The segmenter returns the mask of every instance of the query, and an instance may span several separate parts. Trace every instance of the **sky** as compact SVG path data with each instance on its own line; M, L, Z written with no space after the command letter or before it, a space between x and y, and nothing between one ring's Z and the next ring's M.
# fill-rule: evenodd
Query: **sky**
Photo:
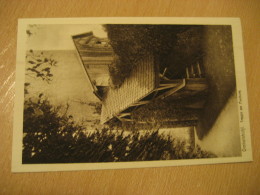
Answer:
M74 47L71 36L78 34L85 33L91 31L93 31L94 35L98 37L107 37L106 33L103 29L102 25L97 24L97 25L74 24L43 24L39 25L28 25L27 31L28 30L33 34L27 38L27 49L30 50L30 49L37 50L74 50Z
M44 51L44 55L51 57L58 61L57 67L52 67L53 81L49 84L38 79L26 77L26 82L31 82L30 94L36 97L38 93L43 93L55 105L66 105L66 103L70 103L69 114L73 114L75 121L84 120L99 119L100 116L93 115L93 111L92 108L85 104L80 104L77 102L95 102L99 101L92 92L83 69L76 55L74 44L71 37L73 35L84 33L91 31L93 31L94 35L98 37L107 37L106 33L101 25L86 25L70 24L72 25L64 24L47 24L39 25L28 26L28 30L33 34L27 38L27 50L35 50ZM169 134L168 129L162 129L161 133ZM186 134L181 133L179 137L185 138ZM184 132L175 130L177 132ZM68 50L66 51L60 51L62 50ZM67 51L72 50L74 51Z
M50 56L58 62L57 65L51 68L51 73L53 74L52 81L48 83L38 78L27 76L25 81L30 83L29 90L29 97L37 97L41 93L50 100L52 104L56 106L61 105L65 106L68 102L70 105L68 114L72 114L74 118L77 121L84 119L88 120L93 119L97 119L97 115L93 116L93 108L88 106L87 103L92 102L97 102L99 101L96 97L91 90L90 86L83 69L80 64L77 57L76 53L70 50L63 51L58 50L54 51L44 51L43 53L45 57L50 57ZM79 102L85 102L82 104ZM26 66L27 68L31 66ZM101 117L99 115L98 119Z
M76 121L85 120L99 119L101 116L93 116L93 108L87 105L88 102L95 102L99 101L95 96L91 90L90 85L78 58L76 52L71 36L74 35L93 31L94 35L100 37L107 37L106 33L101 25L77 25L71 24L49 25L43 24L45 25L31 25L27 28L32 34L27 37L27 50L34 50L34 53L41 53L38 51L43 51L44 56L49 58L50 57L58 62L56 67L52 67L51 72L53 75L53 81L48 84L40 79L27 76L25 81L30 83L29 91L30 95L37 97L41 92L55 105L66 105L68 102L70 105L68 113L73 115ZM80 102L85 102L85 104L78 103Z

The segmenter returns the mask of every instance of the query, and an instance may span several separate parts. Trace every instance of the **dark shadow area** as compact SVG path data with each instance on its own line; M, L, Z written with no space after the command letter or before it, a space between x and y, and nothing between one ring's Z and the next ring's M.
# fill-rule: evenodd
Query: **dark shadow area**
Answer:
M202 112L197 128L197 134L200 139L207 134L214 124L221 111L225 105L227 101L236 87L235 73L234 62L233 50L232 33L231 26L225 26L205 26L203 32L203 37L202 48L204 56L203 56L202 60L205 71L205 75L208 81L209 87L208 95L205 106Z
M171 51L166 55L160 55L160 69L168 68L165 76L172 79L182 78L186 77L185 70L188 67L193 66L199 63L201 68L202 76L206 78L209 86L207 94L205 97L205 105L201 112L197 127L197 134L200 139L204 137L209 132L227 101L236 87L234 61L233 50L232 33L231 26L220 25L222 26L212 25L202 26L191 26L184 31L176 35L176 40L172 43L174 46Z
M147 53L152 53L159 65L159 71L167 79L198 78L206 78L208 85L207 94L203 98L205 101L204 108L201 109L197 128L197 134L200 139L204 137L209 132L232 93L236 89L232 34L232 30L230 25L106 25L106 28L110 42L118 58L119 62L114 64L119 70L122 64L125 69L135 65L137 60L147 55ZM126 61L132 66L126 66L126 63L118 63ZM130 75L131 71L125 70L122 71ZM195 69L199 66L200 70ZM124 75L119 71L120 75Z

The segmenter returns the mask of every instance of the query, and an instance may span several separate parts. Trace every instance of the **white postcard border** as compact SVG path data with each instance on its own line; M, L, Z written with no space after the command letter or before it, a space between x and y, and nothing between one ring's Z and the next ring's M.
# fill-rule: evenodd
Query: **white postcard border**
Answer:
M210 164L223 163L246 162L252 161L252 154L250 130L249 119L246 81L246 80L241 26L239 18L190 18L174 17L176 18L166 17L149 17L145 18L141 17L137 17L107 18L101 17L99 18L57 18L19 19L17 39L16 81L15 92L15 99L13 133L12 164L12 172L33 172L87 170L112 169L154 167L170 166ZM22 142L23 134L22 130L23 122L24 82L25 76L24 63L25 65L26 40L26 28L28 24L177 24L210 25L232 25L232 30L233 44L235 64L238 106L239 111L241 140L242 156L238 157L213 158L207 159L174 160L149 161L135 162L86 163L58 164L22 164Z

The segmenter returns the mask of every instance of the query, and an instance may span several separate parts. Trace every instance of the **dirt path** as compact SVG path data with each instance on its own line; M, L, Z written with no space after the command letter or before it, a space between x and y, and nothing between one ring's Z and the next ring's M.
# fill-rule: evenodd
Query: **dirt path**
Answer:
M217 119L215 123L208 134L201 140L199 140L197 134L195 137L195 142L203 149L214 153L220 157L240 156L241 154L240 139L239 130L238 111L236 95L234 92L233 94L229 99L227 103Z

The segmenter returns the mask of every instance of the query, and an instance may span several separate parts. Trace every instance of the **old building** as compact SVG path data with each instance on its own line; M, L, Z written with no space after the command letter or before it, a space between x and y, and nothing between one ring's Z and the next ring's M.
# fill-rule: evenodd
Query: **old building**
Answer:
M208 86L206 80L202 75L200 65L197 63L186 67L186 72L181 79L175 79L167 77L167 67L160 71L161 67L159 62L155 59L153 55L148 55L139 61L132 70L129 77L125 78L123 84L118 88L109 87L109 72L108 67L113 59L113 51L107 39L95 37L92 32L83 34L72 36L74 42L81 62L84 68L89 81L90 81L93 91L102 103L101 123L105 124L114 119L116 119L126 123L130 123L134 122L138 124L154 123L157 116L162 115L161 123L177 126L184 126L188 124L191 126L198 120L198 116L195 112L203 107L204 100L200 99L189 101L193 97L202 92L206 91ZM168 98L171 98L171 113L164 108L160 108L160 102ZM147 109L137 117L133 115L135 111L147 105ZM180 103L183 99L188 100L184 105L175 107L173 106ZM146 117L151 113L155 115L151 117ZM148 109L150 113L145 113ZM104 88L106 88L104 93Z
M103 92L104 87L107 87L109 83L109 76L108 65L112 62L113 58L113 51L111 47L107 38L99 38L93 35L93 32L84 33L72 36L73 41L75 45L77 53L83 68L84 68L88 79L91 85L93 93L101 100Z
M172 101L178 104L181 100L190 98L197 94L207 90L207 83L205 78L201 78L201 72L198 64L187 68L186 75L181 79L169 79L164 76L167 70L167 68L162 72L159 71L159 62L157 62L152 55L149 55L144 58L135 66L130 75L119 88L109 88L106 95L102 101L102 105L101 123L105 123L114 118L116 118L123 122L129 122L134 121L138 123L145 123L148 121L144 121L145 116L150 114L149 113L143 114L143 116L138 119L132 116L133 112L139 108L149 104L150 106L148 110L157 114L164 112L159 106L152 106L148 103L154 102L153 103L159 102L167 98L171 98ZM165 112L164 117L163 122L167 123L172 122L183 124L187 121L194 121L198 119L198 115L187 115L180 118L173 115L169 116ZM203 108L203 102L199 100L188 102L183 106L192 110ZM185 110L182 108L178 110ZM144 112L148 111L144 109Z

